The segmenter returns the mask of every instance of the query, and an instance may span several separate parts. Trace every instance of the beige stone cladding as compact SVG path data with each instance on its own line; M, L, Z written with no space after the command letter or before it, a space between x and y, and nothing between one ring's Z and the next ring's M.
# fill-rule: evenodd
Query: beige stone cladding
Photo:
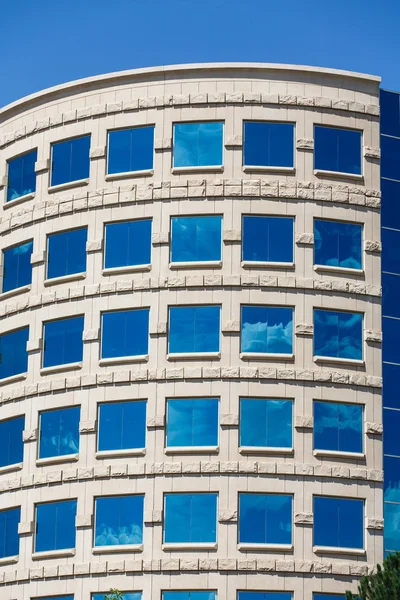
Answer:
M0 110L0 250L33 238L32 284L18 292L0 295L0 333L29 325L28 373L0 383L0 420L25 414L24 461L14 471L0 471L0 509L21 506L19 561L0 567L0 600L19 600L75 593L75 600L90 600L91 594L115 587L123 591L143 591L143 600L161 600L162 590L216 589L219 600L234 600L237 590L290 591L294 600L312 600L313 592L342 594L383 558L382 520L383 516L382 465L379 115L378 78L355 73L305 67L261 64L205 64L147 69L118 73L71 83L30 96ZM244 491L293 493L293 549L239 549L237 541L238 493ZM163 493L170 491L218 491L217 547L213 549L163 549ZM166 397L210 396L220 398L220 442L215 452L178 454L165 451L165 417ZM245 454L239 451L238 424L239 398L245 396L294 399L293 449L284 453L264 452ZM92 553L94 497L119 493L145 494L145 517L143 549L133 552ZM245 303L294 306L294 358L257 360L240 356L240 306ZM365 499L365 552L356 553L319 553L313 545L313 495ZM200 303L222 306L220 356L170 360L167 351L168 306ZM137 398L148 399L146 452L139 456L96 458L97 403ZM313 399L353 402L364 406L365 453L355 458L343 456L316 456L313 452ZM243 214L287 215L295 218L295 259L292 267L254 269L241 262L241 223ZM170 264L170 220L173 215L223 215L222 264L211 268L173 268ZM361 364L313 361L313 308L353 310L364 314L364 360ZM100 361L100 315L103 310L150 306L150 355L141 362ZM243 120L285 121L295 123L295 168L290 172L274 168L256 172L242 167ZM356 273L313 269L313 218L339 219L364 225L363 269ZM213 171L172 169L172 126L179 121L224 120L224 167ZM104 223L150 216L153 222L151 268L139 272L103 273ZM76 549L73 556L33 557L34 504L65 498L77 498ZM359 178L314 172L314 124L353 128L363 132L363 169ZM106 176L108 130L144 124L155 124L155 169L136 177ZM38 414L46 408L81 406L79 455L74 462L37 463ZM42 324L48 320L80 314L85 315L83 360L74 370L45 373L41 368ZM88 226L87 274L56 282L46 281L46 235L79 226ZM83 134L91 134L90 178L76 184L49 189L51 143ZM38 148L36 193L23 199L6 203L7 161L33 148Z

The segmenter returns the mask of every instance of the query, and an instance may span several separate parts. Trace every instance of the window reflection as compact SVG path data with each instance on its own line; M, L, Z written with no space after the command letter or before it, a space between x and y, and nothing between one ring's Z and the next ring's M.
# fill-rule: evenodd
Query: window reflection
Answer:
M47 278L50 279L86 272L86 256L87 228L84 227L50 235L48 237L48 251Z
M400 304L398 300L400 296L400 275L382 273L382 312L383 316L388 316L400 318Z
M329 547L362 549L364 546L364 500L314 496L314 545Z
M0 559L19 555L19 542L18 525L20 521L20 507L0 511Z
M344 173L362 175L362 170L361 148L362 146L362 132L357 130L343 129L325 126L314 126L314 169Z
M400 526L400 504L394 504L386 502L384 504L384 522L385 526L384 533L384 542L385 550L391 552L396 552L400 551L400 538L399 534Z
M275 354L292 354L293 350L293 309L285 307L259 306L242 306L241 311L241 351L245 352Z
M28 364L28 357L26 347L29 337L29 327L24 327L24 328L0 335L0 379L9 377L27 372Z
M382 359L387 362L400 364L400 347L398 342L400 334L400 319L388 317L382 317L382 328L384 344L382 346Z
M243 221L242 261L264 262L293 263L294 227L294 219L291 217L275 217L247 215L243 217Z
M314 219L314 263L317 265L322 265L354 269L362 269L362 225L342 222Z
M52 502L36 505L36 524L35 547L35 552L49 551L75 548L76 531L75 527L75 523L77 508L77 500L65 500L67 501Z
M252 121L244 121L243 165L247 166L278 167L294 167L294 124L290 123L264 122Z
M381 162L381 177L396 180L400 180L400 139L386 136L381 136L381 150L383 158Z
M126 173L153 169L154 143L154 125L111 131L108 135L108 174Z
M314 356L362 360L363 355L362 348L362 337L363 317L361 313L337 312L330 310L314 309Z
M386 180L382 178L381 181L381 192L382 196L381 201L381 226L400 230L400 181L396 181ZM397 178L400 179L400 174Z
M164 543L211 543L216 542L217 504L217 494L213 493L200 493L196 494L176 493L165 495Z
M278 448L292 448L292 431L293 427L292 423L293 401L291 400L251 398L240 398L240 446L253 447Z
M102 333L101 358L107 358L137 356L148 355L149 321L149 308L143 309L135 309L123 311L113 311L103 313L102 318Z
M384 456L384 497L385 501L390 502L400 503L400 456ZM385 437L387 437L386 430L385 432Z
M218 399L214 398L196 398L192 399L171 399L167 400L167 420L166 441L167 447L214 446L218 446Z
M108 223L105 227L105 252L104 269L134 266L147 265L151 263L151 243L152 219L142 219L131 221Z
M45 411L40 414L40 426L39 459L76 454L79 452L79 432L80 406L63 409Z
M400 231L389 229L382 227L381 231L382 245L383 252L382 253L382 270L389 273L400 274Z
M380 105L381 109L380 120L380 124L381 134L383 134L400 137L400 94L384 90L380 90Z
M60 365L69 364L82 361L83 355L83 342L84 316L77 316L48 322L44 324L44 340L43 363L44 368Z
M171 222L172 237L171 246L171 262L198 262L217 261L221 260L222 226L222 216L205 216L203 217L172 217Z
M386 408L383 409L383 423L385 435L384 436L384 454L394 456L400 456L400 438L399 434L400 428L400 411Z
M32 193L36 192L36 181L35 164L37 160L37 151L36 149L16 158L9 160L7 164L7 202L8 202Z
M89 178L90 162L89 154L90 150L90 135L80 137L55 143L52 146L51 184L51 186L55 186L71 182Z
M6 420L0 422L0 467L17 464L23 462L23 433L25 421L24 415Z
M99 408L99 422L98 451L128 450L133 449L145 448L146 424L146 401L137 400L133 401L100 403Z
M199 122L197 123L178 123L174 125L173 166L176 167L222 166L223 162L223 122Z
M169 353L218 352L220 347L220 306L178 306L169 308Z
M239 493L239 518L238 527L239 543L266 544L292 544L292 495L248 493Z
M391 364L383 363L382 367L383 371L383 403L384 407L395 408L400 409L400 396L397 391L398 385L400 378L400 366ZM385 339L385 345L386 343L386 337Z
M326 402L314 401L314 448L320 450L348 452L356 452L361 453L363 449L363 427L362 423L363 419L363 410L362 406L350 404Z
M2 293L31 284L32 280L32 266L30 261L33 249L33 240L29 241L29 242L3 250L3 266Z
M95 546L137 545L142 543L143 539L143 519L144 495L130 495L128 496L122 496L102 497L96 499L95 516Z

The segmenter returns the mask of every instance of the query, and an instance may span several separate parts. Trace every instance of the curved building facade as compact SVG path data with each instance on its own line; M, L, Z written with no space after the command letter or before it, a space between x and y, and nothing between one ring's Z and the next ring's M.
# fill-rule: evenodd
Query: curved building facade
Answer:
M0 110L0 263L0 595L3 600L100 600L112 588L118 588L128 600L337 600L383 557L383 482L382 464L379 78L355 73L294 66L253 64L183 65L125 72L74 82L23 99Z

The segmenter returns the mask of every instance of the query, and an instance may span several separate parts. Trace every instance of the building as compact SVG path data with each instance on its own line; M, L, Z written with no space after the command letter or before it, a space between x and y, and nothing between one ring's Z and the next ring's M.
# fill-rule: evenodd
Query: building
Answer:
M393 251L400 228L400 213L392 197L398 197L399 97L382 91L382 143L380 139L379 77L312 67L259 64L204 64L135 70L77 81L25 98L0 110L0 246L1 252L0 341L0 595L2 600L102 600L109 588L117 588L132 600L266 600L338 600L389 551L400 549L398 400L395 379L400 359L395 344L400 313L396 300L400 255ZM383 208L384 353L385 459L386 541L383 534L382 371L380 150L382 146Z

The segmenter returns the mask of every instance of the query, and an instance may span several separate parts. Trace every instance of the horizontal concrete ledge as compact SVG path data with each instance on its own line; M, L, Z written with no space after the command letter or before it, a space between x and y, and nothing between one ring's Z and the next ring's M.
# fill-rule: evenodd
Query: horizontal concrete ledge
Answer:
M249 455L247 454L268 455L294 455L294 448L281 448L250 446L239 446L239 453Z
M105 276L118 275L126 273L133 273L143 271L150 271L153 265L149 264L141 264L143 265L128 266L124 267L110 268L106 268L102 270L102 275Z
M6 378L0 379L0 386L8 385L26 379L28 374L26 371L25 373L17 374Z
M360 181L364 181L364 176L361 174L355 174L343 172L330 171L318 169L314 169L314 176L327 177L337 179L348 179Z
M364 269L353 269L341 267L332 266L328 265L314 265L314 271L319 272L323 272L334 273L340 275L340 274L347 275L345 274L354 275L364 275Z
M200 446L186 447L180 446L182 447L176 446L178 447L168 447L164 448L164 452L166 455L183 454L217 454L219 451L219 446Z
M53 186L48 187L48 193L57 193L57 192L69 189L76 187L79 187L88 185L90 181L89 178L84 179L68 182L61 184Z
M105 181L112 181L116 180L134 178L152 176L154 175L154 169L146 169L144 170L136 171L120 173L110 174L105 175Z
M98 361L99 366L103 366L123 364L131 363L146 362L150 359L148 354L143 354L145 355L130 356L110 358L103 358Z
M366 550L364 549L344 548L340 548L320 546L314 546L312 551L316 554L330 554L345 555L366 556Z
M217 550L218 546L217 542L213 543L198 543L195 542L191 543L162 543L162 551L173 551L178 550L198 551Z
M255 552L253 551L282 552L289 552L289 553L293 552L294 548L293 544L271 544L265 543L267 544L259 543L261 544L245 543L238 543L237 547L239 551L248 551Z
M32 560L38 560L58 558L75 556L75 548L73 549L52 550L50 551L36 552L32 553Z
M3 205L3 209L5 210L13 207L21 203L34 199L36 195L35 193L30 193L25 195L24 195L4 203Z
M171 167L171 174L175 174L198 173L221 173L225 170L223 165L212 165L208 166L198 166L176 167Z
M23 466L23 462L19 462L21 463L16 463L11 465L7 465L2 467L0 467L0 475L15 471L22 470Z
M243 172L248 173L274 173L291 174L295 174L296 170L295 167L290 167L268 166L258 166L256 165L252 166L248 165L244 165L242 168Z
M109 458L129 457L138 456L146 456L146 448L138 448L136 449L119 450L107 451L108 450L102 451L97 451L95 454L95 458L99 460Z
M65 283L69 283L69 282L82 280L86 278L86 272L80 272L82 273L77 273L63 276L50 279L45 279L42 284L46 287L53 285L55 285Z
M218 360L222 357L220 352L194 352L192 353L185 353L167 354L167 360L171 361L188 360Z
M143 544L136 544L128 545L124 545L102 546L92 547L92 554L103 554L128 553L143 552Z
M322 363L339 364L345 366L347 365L352 366L356 366L365 367L365 361L363 360L334 357L314 356L313 358L314 362L318 363Z
M257 361L258 360L263 361L267 360L276 361L294 361L294 354L290 354L264 353L241 352L239 357L243 360L253 360Z
M351 452L345 452L332 450L314 449L313 452L313 456L317 457L338 458L348 459L356 461L357 460L365 460L366 456L365 453Z
M11 297L25 293L31 291L31 284L28 285L19 287L0 294L0 302L6 300Z
M282 269L295 270L295 263L272 262L254 261L241 261L241 268L258 269L272 269L270 268Z
M79 459L79 453L75 453L73 454L65 455L49 457L36 460L36 466L43 466L71 462L77 462Z
M11 556L0 558L0 565L14 564L18 562L19 560L19 555L15 555Z
M211 269L222 268L222 261L205 261L203 262L173 262L169 263L169 268L172 269L207 269L207 268Z
M50 375L54 373L56 373L82 369L83 362L75 362L74 363L70 363L62 365L57 365L49 367L45 367L40 369L40 374L43 375Z

